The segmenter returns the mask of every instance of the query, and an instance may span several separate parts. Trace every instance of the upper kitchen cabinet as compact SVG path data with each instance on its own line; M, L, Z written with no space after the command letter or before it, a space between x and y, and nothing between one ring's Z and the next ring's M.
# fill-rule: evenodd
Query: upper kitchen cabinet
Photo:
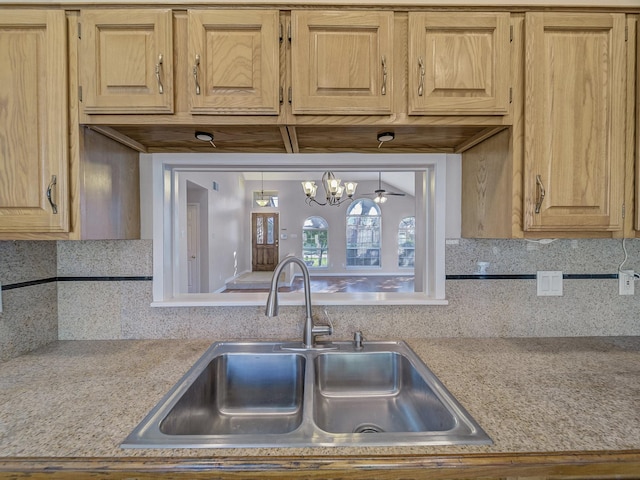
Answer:
M188 58L192 65L192 80L189 87L190 111L194 114L223 114L278 115L280 103L280 56L279 49L280 39L279 12L275 10L189 10L188 15Z
M625 14L540 13L526 13L525 63L524 227L525 231L616 231L623 229L624 180L625 164L626 68Z
M394 12L370 11L311 11L293 11L291 15L291 97L293 114L342 115L376 115L392 113L393 63L393 36Z
M79 72L84 114L152 114L173 112L173 63L172 12L168 9L97 9L82 11L79 47L80 67Z
M68 118L66 28L65 12L61 10L3 10L0 16L0 125L0 237L9 232L66 232L69 228L68 195Z
M510 78L510 13L458 12L410 12L409 17L409 64L408 68L409 114L418 115L503 115L508 113Z

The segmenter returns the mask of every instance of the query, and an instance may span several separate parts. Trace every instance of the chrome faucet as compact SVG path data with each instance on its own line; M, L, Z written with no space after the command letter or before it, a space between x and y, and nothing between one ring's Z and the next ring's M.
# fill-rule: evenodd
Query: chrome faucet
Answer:
M303 275L306 313L303 336L303 344L304 348L313 348L316 346L315 341L315 336L330 335L334 332L330 325L314 325L312 316L310 278L307 266L302 260L294 256L287 256L277 265L274 271L265 310L265 315L271 317L278 315L278 280L283 269L287 264L292 262L297 264L300 268Z

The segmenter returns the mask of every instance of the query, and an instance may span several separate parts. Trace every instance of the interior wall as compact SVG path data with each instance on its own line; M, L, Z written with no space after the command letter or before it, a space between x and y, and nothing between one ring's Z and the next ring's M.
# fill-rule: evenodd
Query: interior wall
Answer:
M201 270L208 275L208 291L212 292L223 288L228 280L234 277L240 269L246 268L246 256L240 253L244 250L245 236L244 220L246 216L244 196L244 183L240 173L224 172L181 172L180 177L180 183L191 183L199 186L208 193L206 208L207 222L201 226L201 231L206 232L206 246L207 250L201 259ZM186 235L186 227L179 231ZM185 208L188 200L186 195L184 199ZM180 217L186 222L186 214ZM184 249L186 260L186 245Z

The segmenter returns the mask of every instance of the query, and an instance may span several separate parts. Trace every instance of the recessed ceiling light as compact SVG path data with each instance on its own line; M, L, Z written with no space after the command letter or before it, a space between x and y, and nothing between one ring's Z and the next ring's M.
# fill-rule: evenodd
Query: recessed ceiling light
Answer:
M382 132L377 135L377 140L380 142L384 142L391 141L395 138L395 134L392 132Z
M195 133L195 138L196 138L201 141L209 142L213 141L214 137L213 134L207 132L197 131Z

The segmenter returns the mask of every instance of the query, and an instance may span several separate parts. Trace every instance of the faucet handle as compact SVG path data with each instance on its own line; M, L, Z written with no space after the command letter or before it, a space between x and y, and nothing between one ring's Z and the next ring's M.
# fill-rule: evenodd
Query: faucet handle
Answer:
M327 311L326 306L323 310L325 317L329 324L331 328L332 332L333 332L334 327L330 316Z
M312 328L312 332L313 336L317 336L332 335L333 333L333 327L330 325L314 325Z

